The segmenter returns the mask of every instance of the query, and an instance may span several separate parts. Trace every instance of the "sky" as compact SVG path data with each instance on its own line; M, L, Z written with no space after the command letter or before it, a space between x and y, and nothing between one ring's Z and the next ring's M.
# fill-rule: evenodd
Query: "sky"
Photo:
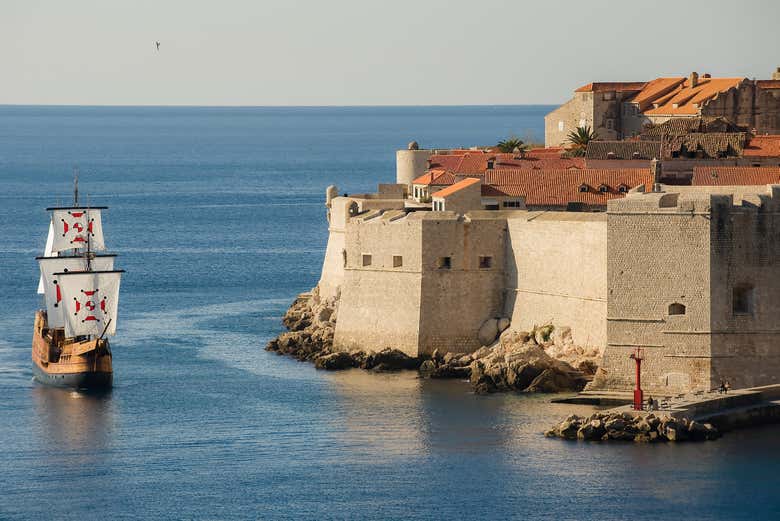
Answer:
M155 105L456 105L557 104L567 100L575 88L592 81L639 81L661 76L687 75L692 71L730 77L768 78L780 64L780 1L664 0L590 0L586 1L458 0L253 0L123 0L0 0L0 104Z

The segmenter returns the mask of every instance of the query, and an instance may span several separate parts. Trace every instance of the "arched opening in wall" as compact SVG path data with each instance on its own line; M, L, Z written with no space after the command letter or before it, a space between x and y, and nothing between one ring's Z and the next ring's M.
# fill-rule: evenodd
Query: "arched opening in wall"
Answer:
M669 305L668 311L668 315L686 315L686 306L682 304L678 303L674 303Z

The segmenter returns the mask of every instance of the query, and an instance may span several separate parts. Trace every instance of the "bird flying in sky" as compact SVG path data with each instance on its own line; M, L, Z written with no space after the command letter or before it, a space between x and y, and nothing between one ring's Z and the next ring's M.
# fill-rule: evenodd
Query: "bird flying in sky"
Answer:
M159 52L160 46L160 42L158 41L154 42L156 43L156 48Z

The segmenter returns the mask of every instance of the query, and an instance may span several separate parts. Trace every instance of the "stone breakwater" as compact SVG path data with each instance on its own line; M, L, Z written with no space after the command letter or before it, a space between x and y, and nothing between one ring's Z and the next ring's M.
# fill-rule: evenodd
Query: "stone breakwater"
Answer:
M299 297L284 314L283 323L288 330L266 344L267 350L291 356L299 360L313 362L318 369L335 370L354 368L377 371L419 370L421 376L427 378L452 378L469 380L475 392L482 394L506 391L541 392L551 393L582 390L597 368L598 350L586 350L572 344L569 328L555 328L551 325L540 326L529 332L515 331L505 326L492 344L470 354L433 352L430 356L414 358L396 349L385 349L381 351L337 351L332 347L338 312L338 298L322 299L316 287L309 295Z
M657 416L652 413L645 415L633 415L629 413L619 413L599 412L585 418L573 414L544 434L548 437L554 437L572 440L599 441L630 441L642 443L663 442L700 441L717 439L721 435L712 424L698 422L684 418L675 418L667 416Z

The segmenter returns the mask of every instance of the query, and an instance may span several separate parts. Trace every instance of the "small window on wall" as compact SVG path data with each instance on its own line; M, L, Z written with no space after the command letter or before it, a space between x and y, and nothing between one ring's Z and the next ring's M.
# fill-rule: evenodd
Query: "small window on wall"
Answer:
M482 269L490 269L492 266L492 257L490 256L479 256L479 268Z
M558 131L560 132L564 131L565 126L564 121L559 121L558 124Z
M393 267L402 267L403 265L403 257L400 255L393 255L392 262L393 260Z
M343 267L347 268L347 252L343 248L342 253Z
M753 313L754 305L754 288L749 285L741 285L734 287L733 292L732 306L734 314L742 314L744 315Z
M437 264L438 269L451 269L451 257L447 256L445 257L439 257Z
M678 303L674 303L669 305L668 311L668 315L686 315L686 306L682 304Z
M370 254L362 254L362 266L371 266L372 262L372 255Z

